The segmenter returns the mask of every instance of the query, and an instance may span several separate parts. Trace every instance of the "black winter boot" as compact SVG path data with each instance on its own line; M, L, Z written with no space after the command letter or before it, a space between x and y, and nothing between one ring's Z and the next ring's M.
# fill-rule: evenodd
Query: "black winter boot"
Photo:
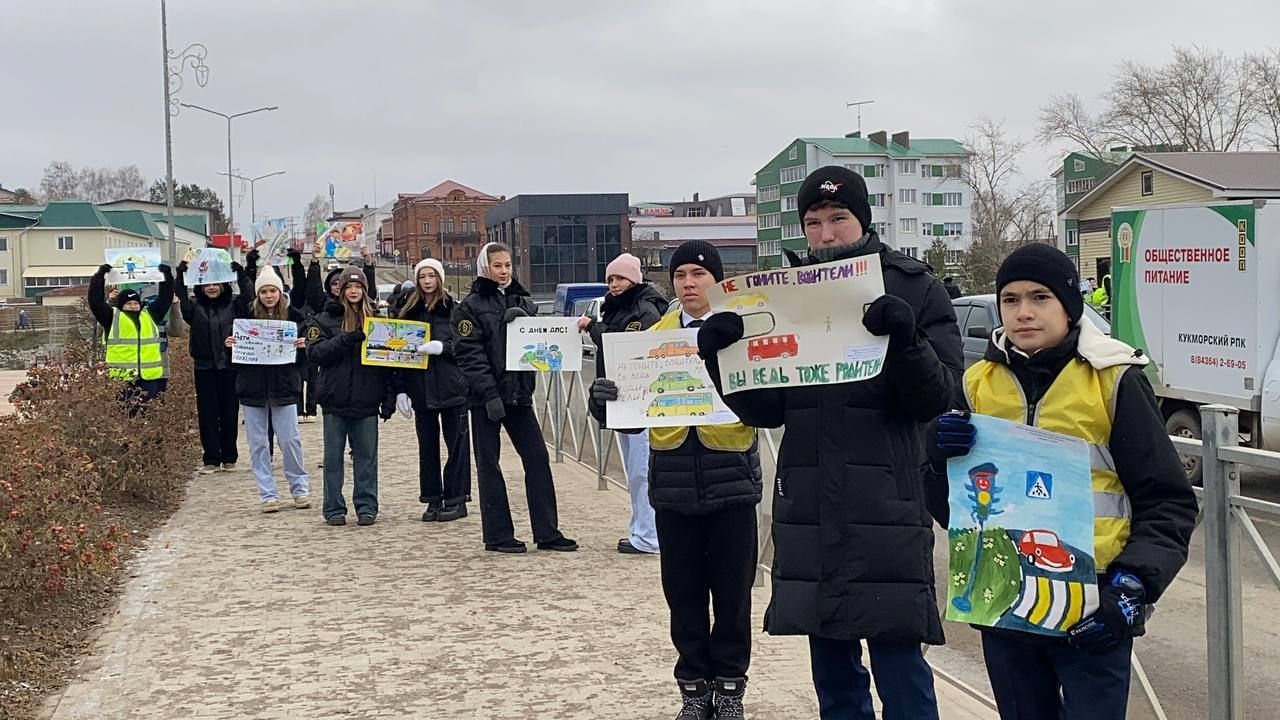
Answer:
M712 696L712 691L709 683L705 680L687 681L678 679L677 683L681 691L683 704L680 713L676 716L676 720L708 720L713 717Z
M723 678L717 677L714 682L714 701L715 719L722 720L744 718L743 700L747 678L743 677L735 678Z

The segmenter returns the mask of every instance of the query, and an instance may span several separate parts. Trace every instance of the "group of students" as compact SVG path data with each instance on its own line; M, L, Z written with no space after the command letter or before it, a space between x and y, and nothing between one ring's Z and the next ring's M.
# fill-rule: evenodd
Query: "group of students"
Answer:
M668 271L680 306L672 310L644 279L637 259L624 253L608 265L602 319L580 323L597 340L597 376L589 389L589 412L600 422L619 389L604 373L602 333L697 328L698 351L737 423L620 431L632 501L632 525L616 549L627 554L659 553L683 720L742 718L751 648L751 588L758 559L756 507L764 495L757 429L785 427L772 494L773 594L763 624L769 634L807 636L821 719L874 718L870 687L873 673L885 720L938 718L932 673L920 646L944 643L933 568L934 523L948 527L946 460L968 454L977 436L969 412L990 415L1085 439L1091 446L1099 607L1061 639L979 627L995 699L1003 720L1117 720L1126 716L1132 639L1143 634L1148 614L1185 561L1198 507L1143 371L1143 353L1105 336L1084 317L1075 264L1046 244L1018 248L1000 267L996 281L1001 320L982 361L965 371L960 335L948 290L924 264L884 245L873 229L865 181L847 168L831 165L809 174L797 196L809 252L788 255L793 267L866 256L879 259L886 294L859 311L868 332L888 339L884 370L872 379L840 385L758 389L723 395L716 355L744 339L741 316L711 308L706 292L725 275L716 247L703 241L686 241L672 255ZM505 371L506 326L537 310L513 274L510 249L493 242L482 249L470 295L458 302L443 291L444 271L434 260L421 261L398 316L431 323L430 369L404 372L360 364L363 320L374 312L364 271L343 267L326 278L324 303L306 323L306 350L292 367L234 368L236 393L251 420L250 445L265 510L272 499L261 479L270 477L267 424L274 425L282 445L293 447L297 427L290 408L298 403L300 364L319 366L317 399L324 412L324 516L331 525L344 525L343 452L350 443L355 465L354 505L361 525L377 518L377 422L400 410L416 415L424 521L465 517L470 491L467 418L475 451L485 549L522 554L527 546L516 538L498 459L500 431L505 428L523 464L533 538L539 549L573 551L578 545L560 532L550 462L533 407L535 373ZM93 311L107 331L108 365L144 393L157 391L153 352L111 354L147 335L157 319L143 310L135 295L120 294L114 311L98 300ZM237 301L233 311L191 310L192 347L217 348L215 317L295 317L270 269L245 268L241 296L254 273L253 302ZM200 365L198 384L219 395L226 362ZM201 287L196 298L211 308L228 302L230 287ZM206 460L235 463L223 444L206 445ZM290 478L296 503L306 498L305 472ZM441 432L449 461L439 469ZM872 670L862 661L865 640Z

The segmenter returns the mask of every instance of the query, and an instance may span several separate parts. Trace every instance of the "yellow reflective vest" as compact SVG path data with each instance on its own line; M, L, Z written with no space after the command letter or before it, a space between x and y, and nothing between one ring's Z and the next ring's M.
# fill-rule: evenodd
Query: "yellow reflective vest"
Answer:
M1116 472L1109 447L1119 379L1129 366L1145 364L1145 358L1124 357L1124 351L1113 346L1124 344L1105 337L1087 319L1081 321L1080 354L1087 360L1073 359L1059 374L1034 409L1034 427L1083 439L1089 444L1091 457L1091 481L1094 503L1094 564L1100 574L1121 553L1130 535L1131 507L1123 486ZM972 412L1026 424L1028 416L1027 399L1015 375L1006 364L982 359L965 372L965 394ZM998 347L1009 348L1007 339L997 330L996 340ZM1102 346L1110 351L1090 357L1090 349Z
M756 437L756 430L735 422L730 424L696 426L697 438L705 448L726 452L747 452L752 448ZM690 427L651 427L649 434L651 449L655 451L667 451L679 448L687 439ZM682 327L681 318L683 310L677 309L668 313L660 320L648 329L652 331L678 329Z
M109 376L121 380L155 380L167 377L167 364L161 349L161 340L159 328L145 308L137 314L136 323L120 310L114 310L112 325L105 337L107 367Z

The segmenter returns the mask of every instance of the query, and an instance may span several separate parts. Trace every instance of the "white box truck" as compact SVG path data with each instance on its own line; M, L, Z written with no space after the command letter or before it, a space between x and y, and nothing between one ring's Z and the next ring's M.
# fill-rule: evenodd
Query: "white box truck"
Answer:
M1280 333L1280 207L1261 199L1166 206L1113 208L1112 216L1112 336L1146 352L1152 361L1146 370L1160 402L1170 435L1199 439L1201 434L1198 406L1216 402L1240 409L1242 439L1250 446L1280 451L1280 358L1276 355ZM1199 459L1183 456L1188 473L1197 483L1200 476Z

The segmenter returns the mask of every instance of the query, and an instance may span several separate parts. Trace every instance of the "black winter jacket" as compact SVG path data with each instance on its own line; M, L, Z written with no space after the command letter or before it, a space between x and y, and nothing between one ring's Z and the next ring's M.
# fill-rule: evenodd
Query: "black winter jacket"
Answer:
M1131 504L1131 533L1121 554L1105 569L1099 568L1100 575L1110 576L1117 571L1129 572L1142 580L1148 604L1157 601L1185 563L1198 509L1197 500L1169 437L1155 395L1141 366L1129 366L1121 375L1117 385L1109 447L1118 477ZM1063 369L1071 362L1088 362L1079 352L1080 329L1076 328L1059 347L1044 350L1029 358L1017 352L1007 352L991 342L983 359L1009 366L1020 384L1029 408L1039 403ZM941 524L947 524L947 481L944 473L938 473L930 485L931 504ZM957 399L956 408L969 409L962 391ZM935 466L943 465L935 458Z
M313 260L308 269L306 277L306 288L305 292L306 304L313 314L319 314L324 310L329 302L338 299L329 292L329 285L334 276L348 269L348 265L342 265L329 271L324 277L323 283L321 282L320 265L318 261ZM362 269L366 279L366 293L370 298L377 299L375 268L374 264L365 264Z
M225 341L232 333L234 320L237 316L237 305L230 283L221 283L222 293L216 298L210 299L198 285L194 290L194 299L190 298L184 274L179 272L176 279L175 292L180 304L182 317L189 327L189 352L194 362L194 370L227 369L232 367L230 349L225 346ZM242 269L237 275L241 300L252 297L253 287L247 272Z
M757 439L747 452L728 452L709 449L700 442L695 428L690 428L687 439L676 450L650 451L649 501L655 509L668 510L684 515L703 515L737 505L754 505L760 502L762 495L762 472Z
M442 342L443 351L440 355L430 356L426 370L397 370L398 390L409 395L416 412L436 410L464 405L467 401L467 380L456 363L453 333L452 314L457 303L448 295L430 311L421 302L413 308L402 319L430 323L430 340Z
M331 300L324 310L313 317L312 328L308 330L308 359L320 367L319 380L317 384L317 401L327 413L353 418L362 418L380 415L387 418L394 413L395 391L394 372L387 368L363 365L361 359L362 331L342 332L343 306Z
M924 425L951 406L960 385L963 362L962 345L952 304L944 288L924 264L887 247L874 235L858 255L879 254L886 293L904 299L915 311L917 331L914 343L888 355L881 375L865 381L832 385L746 391L724 396L726 404L748 425L769 428L787 426L781 445L773 501L773 597L765 618L765 630L774 635L802 634L837 639L877 638L902 642L942 644L943 634L935 597L932 518L926 506L925 479L928 464L923 441ZM718 387L719 369L713 358L707 365Z
M659 321L666 312L668 301L651 284L646 283L632 287L618 296L607 295L602 305L601 321L592 321L587 329L595 346L596 364L596 377L606 377L605 368L603 334L610 332L632 332L646 330ZM605 406L588 397L588 409L593 417L603 425L605 421Z
M302 373L300 369L306 365L306 349L298 349L294 364L276 365L237 365L236 392L241 404L252 407L266 407L269 403L273 408L296 404L300 401ZM301 338L305 321L303 314L291 305L288 309L288 319L296 323ZM236 317L251 318L252 314L247 304L237 303Z
M515 279L504 291L491 279L477 277L468 296L458 303L453 312L455 358L469 385L469 403L476 408L493 398L500 398L505 405L531 406L536 382L536 373L523 371L506 372L505 366L507 326L503 318L509 308L521 308L530 316L537 315L537 307L530 299L528 292Z

